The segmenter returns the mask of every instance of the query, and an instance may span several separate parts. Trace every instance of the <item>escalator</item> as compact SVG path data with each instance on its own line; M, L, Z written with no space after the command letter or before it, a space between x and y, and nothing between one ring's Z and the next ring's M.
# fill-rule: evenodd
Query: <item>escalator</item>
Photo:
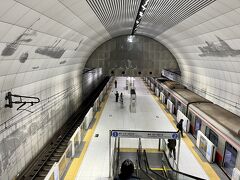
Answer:
M139 178L139 179L148 180L200 180L204 180L204 179L187 174L173 169L164 151L152 152L146 152L145 150L141 151L142 150L137 148L135 152L120 152L120 148L116 148L114 155L113 171L113 175L116 179L120 173L120 169L121 165L124 160L129 159L134 163L134 172L133 176L135 176Z
M157 172L153 170L149 167L149 164L146 152L145 149L142 153L138 148L137 153L138 155L139 169L144 172L144 173L148 178L146 179L159 180L167 180L166 173L164 172ZM139 175L140 179L143 179L140 177Z
M166 153L163 150L162 152L164 156L164 159L163 157L162 162L165 168L166 167L168 170L166 172L169 179L171 179L176 180L174 179L181 180L205 180L202 178L200 178L186 173L178 171L172 168L172 167L169 161L168 160Z
M159 151L158 153L147 153L144 149L143 154L143 155L148 165L148 167L154 174L158 174L154 179L162 179L181 180L204 180L204 179L194 176L178 171L173 168L172 167L164 151ZM155 165L157 164L150 161L156 161L156 159L159 163L159 168L152 168L152 165L156 164ZM148 156L152 158L149 160ZM159 156L159 158L156 157ZM152 155L154 154L154 156ZM154 169L156 170L153 170Z

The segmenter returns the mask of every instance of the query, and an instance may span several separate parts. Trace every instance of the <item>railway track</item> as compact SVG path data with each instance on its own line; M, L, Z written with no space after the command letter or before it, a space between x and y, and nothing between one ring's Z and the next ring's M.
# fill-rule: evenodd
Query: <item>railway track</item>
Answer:
M40 180L44 179L55 162L58 162L68 146L68 143L73 134L80 125L89 109L91 108L95 100L99 95L107 83L110 77L106 77L98 86L83 102L78 109L67 121L63 126L53 137L48 143L42 150L39 154L17 178L17 180L34 180L32 179Z

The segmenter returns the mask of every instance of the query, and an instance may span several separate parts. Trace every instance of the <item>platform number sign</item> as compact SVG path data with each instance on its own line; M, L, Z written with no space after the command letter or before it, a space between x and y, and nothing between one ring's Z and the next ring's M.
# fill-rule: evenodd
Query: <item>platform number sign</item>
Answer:
M173 139L177 139L178 138L178 134L177 133L173 133L172 136Z
M118 135L119 135L117 131L113 131L112 134L113 137L118 137Z

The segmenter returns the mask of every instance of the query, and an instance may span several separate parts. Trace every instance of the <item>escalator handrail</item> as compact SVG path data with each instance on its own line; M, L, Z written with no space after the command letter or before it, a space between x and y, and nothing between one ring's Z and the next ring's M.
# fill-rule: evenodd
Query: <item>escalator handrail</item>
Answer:
M119 165L120 153L120 147L118 145L117 150L117 168L116 166L117 174L119 169Z
M148 173L144 171L141 165L141 154L139 150L137 150L137 154L139 166L140 169L149 179L154 180Z
M173 172L184 175L185 176L198 180L206 180L202 178L201 178L188 174L187 174L183 172L178 171L174 169L173 169L169 161L168 160L167 156L165 152L166 151L163 151L165 158L169 167Z
M117 151L116 153L116 148L114 148L113 155L113 163L112 167L113 173L113 177L117 176L116 175L117 165L118 167L117 162L117 158L116 160L117 154L116 156Z
M144 156L146 160L146 164L149 171L150 171L154 174L158 176L162 179L166 179L167 180L167 178L163 176L152 170L149 166L149 162L147 157L146 150L144 150ZM165 175L166 175L165 169L164 171Z

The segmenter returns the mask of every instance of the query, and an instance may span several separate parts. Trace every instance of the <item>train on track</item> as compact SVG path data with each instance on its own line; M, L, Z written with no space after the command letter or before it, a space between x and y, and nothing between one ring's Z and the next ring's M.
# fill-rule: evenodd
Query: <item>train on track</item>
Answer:
M240 117L206 99L191 91L181 84L163 77L147 77L143 79L156 96L159 97L159 101L164 104L166 108L175 118L176 122L180 121L180 119L183 119L183 128L185 132L190 134L196 139L196 145L208 162L213 163L217 163L218 165L224 172L230 178L234 176L240 178Z

